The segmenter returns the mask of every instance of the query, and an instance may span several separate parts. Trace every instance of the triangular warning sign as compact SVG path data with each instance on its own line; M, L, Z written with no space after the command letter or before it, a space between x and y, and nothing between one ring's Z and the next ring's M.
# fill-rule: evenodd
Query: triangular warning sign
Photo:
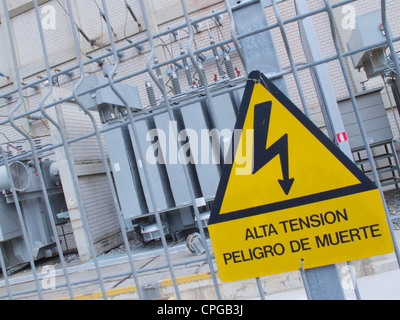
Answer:
M234 137L231 141L238 141L235 153L233 164L225 166L223 174L210 220L210 224L283 209L375 189L376 187L355 164L338 149L331 140L261 73L253 72L246 88L235 131L241 133L240 138Z
M208 225L221 275L226 281L234 280L293 270L300 266L300 260L308 256L304 265L311 267L348 260L350 254L340 246L333 248L337 241L356 242L346 248L360 249L361 237L357 226L363 228L370 224L374 234L377 247L357 254L355 259L367 254L390 252L392 247L384 209L379 191L360 169L271 82L260 71L250 73L232 140L232 163L225 164ZM293 244L296 238L303 234L304 251L314 248L313 253L321 255L317 258L309 253L300 257L289 253L289 249L297 253L299 243ZM266 265L259 261L267 258L267 248L270 256L286 264ZM337 230L345 238L336 241L333 236ZM249 273L241 266L249 266L253 271ZM272 249L274 243L278 246L274 253ZM383 245L380 238L384 233L385 237Z

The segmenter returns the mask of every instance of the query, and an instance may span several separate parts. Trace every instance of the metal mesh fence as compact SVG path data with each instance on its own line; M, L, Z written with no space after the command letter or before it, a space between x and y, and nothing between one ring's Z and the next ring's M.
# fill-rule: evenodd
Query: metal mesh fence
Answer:
M321 90L315 80L316 68L323 66L335 71L335 92L349 96L358 123L374 181L381 187L379 176L359 109L349 58L369 50L384 48L385 63L384 78L395 77L400 71L396 48L399 36L389 28L387 17L391 7L384 1L372 4L381 12L383 40L347 49L343 48L338 27L351 31L356 18L352 12L365 1L308 1L313 8L308 10L305 1L272 1L264 12L272 22L248 30L239 12L254 5L264 8L259 1L223 1L197 8L191 1L143 1L53 1L39 6L38 1L30 1L31 9L19 15L3 0L2 29L12 73L3 75L0 97L1 172L3 231L0 256L3 277L1 297L12 299L34 294L40 299L46 298L45 293L62 290L73 300L80 285L94 282L100 289L102 298L107 299L107 280L132 276L138 299L146 299L144 273L153 271L168 270L176 298L181 299L181 286L177 278L177 269L195 263L206 263L216 298L222 299L217 270L207 231L207 216L212 206L229 142L248 74L259 61L252 50L263 44L251 42L254 36L268 34L277 48L266 48L280 61L267 63L265 74L283 88L310 119L318 119L318 125L340 146L334 121L316 97ZM138 266L131 244L132 237L145 242L156 240L161 243L165 263L154 267ZM98 254L113 247L104 245L110 238L127 248L125 254L130 267L128 272L110 272L101 266ZM174 259L171 237L175 242L186 228L198 231L202 256ZM92 258L95 276L73 281L63 252L75 244L82 260ZM311 17L317 21L325 54L305 53L303 22ZM37 271L37 259L58 254L61 264L56 283L49 289L46 275ZM8 267L21 263L29 265L31 287L21 290L8 275ZM218 144L210 145L213 129L229 131ZM200 129L207 129L200 153L196 153L193 136L202 137ZM72 230L75 240L68 244L65 232L58 236L65 226ZM265 299L266 289L260 279L254 279L261 297ZM160 12L179 11L171 22L163 18ZM87 9L94 16L86 19L79 14ZM22 39L28 27L33 40ZM62 53L65 61L60 64L56 57ZM335 15L340 9L342 13L339 23ZM72 51L67 50L65 42L70 42ZM175 150L175 164L170 161ZM130 181L123 180L132 174Z

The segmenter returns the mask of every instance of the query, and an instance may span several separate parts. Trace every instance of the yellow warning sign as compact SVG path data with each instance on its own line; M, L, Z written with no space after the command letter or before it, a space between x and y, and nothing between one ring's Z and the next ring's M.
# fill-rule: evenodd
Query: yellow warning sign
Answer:
M302 265L305 269L393 252L393 246L380 193L376 186L282 93L264 76L258 72L253 72L247 85L235 130L241 132L239 140L234 138L233 163L225 165L208 226L221 278L225 282L296 270Z

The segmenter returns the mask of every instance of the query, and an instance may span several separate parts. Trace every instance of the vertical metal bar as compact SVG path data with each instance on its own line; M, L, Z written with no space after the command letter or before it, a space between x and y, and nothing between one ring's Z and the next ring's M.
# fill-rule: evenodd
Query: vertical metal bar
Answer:
M389 213L385 198L383 192L376 166L373 156L371 148L369 144L367 135L359 109L348 73L347 72L345 63L342 51L341 52L340 46L334 27L334 20L333 13L331 5L328 0L324 0L324 1L330 22L331 30L332 37L338 57L344 78L349 92L353 107L360 129L361 134L371 167L375 182L380 191L382 200L384 207L390 231L392 238L399 267L400 267L400 254ZM383 19L386 24L386 28L387 30L386 11L386 5L385 0L382 0L382 9ZM400 72L400 67L397 71ZM399 65L397 62L397 68ZM388 39L390 40L390 35ZM393 48L393 42L392 45Z
M46 118L50 122L51 122L59 133L62 142L62 146L66 155L70 154L67 136L63 129L60 126L56 120L55 120L46 113L44 102L40 104L40 111ZM82 204L82 197L79 186L73 163L71 157L66 156L68 166L72 179L73 186L78 200L78 206L80 211L84 214L85 210ZM49 82L51 85L51 78L52 77L48 76Z
M0 262L2 273L3 273L4 281L6 285L8 296L10 300L13 300L13 296L9 280L6 266L4 258L2 249L0 243ZM6 155L3 148L2 148L0 144L0 154L4 160L6 157Z
M388 23L387 16L387 11L386 0L381 0L382 22L385 32L385 36L387 40L391 54L392 59L394 63L396 76L397 79L395 80L394 85L397 86L400 82L400 66L396 50L393 43L393 37ZM398 247L394 247L397 249L396 254L397 260L400 268L400 257ZM392 141L392 147L396 162L398 168L398 158L396 153L395 155L395 149ZM393 108L392 101L387 88L386 81L385 86L392 108ZM399 130L399 126L393 109L393 113ZM390 225L393 230L393 224L390 218ZM394 237L394 241L397 246L396 238ZM393 238L394 233L392 233Z
M120 93L116 87L112 79L115 73L119 66L119 61L116 49L108 13L107 7L104 0L102 0L103 9L107 22L107 26L109 34L110 41L112 46L114 56L115 64L110 73L108 77L109 82L110 86L113 91L123 103L125 106L128 114L134 137L136 143L138 147L141 159L146 159L144 154L135 123L132 112L131 108L124 97ZM179 300L181 299L177 281L169 251L168 246L163 228L160 214L158 208L156 199L152 185L152 181L149 177L149 173L146 161L143 161L143 167L146 181L148 185L151 200L155 214L156 222L158 227L160 231L163 248L165 253L169 268L170 273L172 278L176 295ZM149 32L148 25L146 22L146 27ZM142 11L145 11L144 6ZM142 13L145 15L145 12Z
M292 72L294 77L300 97L305 113L308 118L310 118L310 114L307 105L305 97L302 88L295 63L291 50L287 35L279 12L276 4L276 0L272 0L272 4L275 15L277 19L278 25L280 29L281 33L283 39L287 54L289 58L290 63Z
M315 78L314 82L321 105L322 112L326 118L326 123L328 130L328 134L332 141L336 143L340 149L350 160L354 162L349 142L338 143L336 134L345 131L343 123L336 100L325 65L318 65L310 69L312 77ZM311 18L306 18L306 19L298 21L300 34L303 46L307 59L313 61L318 60L322 58L322 54ZM297 14L304 14L308 12L307 4L305 0L296 0L295 3ZM352 280L355 285L356 297L360 296L356 279L353 271L351 274ZM347 265L351 265L350 261Z
M282 71L279 58L270 28L266 29L269 25L264 8L260 0L243 1L229 0L232 6L232 10L237 32L239 36L242 50L247 64L247 68L251 71L257 70L271 76ZM274 77L273 83L283 92L287 95L289 93L285 79L282 75L281 77Z
M300 272L303 284L308 300L312 300L312 297L308 282L305 272L305 270L303 266L304 261L302 258L301 263L301 267L299 268L299 272Z
M144 18L146 25L151 51L147 60L147 66L148 72L151 77L162 93L166 104L169 118L171 122L176 122L175 117L173 113L165 87L159 82L152 72L151 63L154 57L155 53L153 37L149 28L148 19L143 0L141 0L142 9ZM221 294L219 288L218 282L216 278L211 256L209 251L205 237L204 230L201 228L199 228L206 252L207 259L213 279L214 285L218 299L221 300ZM197 207L194 191L193 187L191 183L189 174L187 166L183 166L184 173L191 199L193 208L197 221L201 221L200 214ZM176 129L174 126L173 131L173 135L177 137ZM184 152L181 149L180 152Z
M125 223L119 205L118 199L111 174L108 164L104 147L101 140L99 131L97 127L95 119L91 117L97 140L100 150L102 161L105 169L108 182L111 192L114 203L114 206L117 212L118 219L125 247L133 277L138 291L138 295L140 299L143 299L143 291L140 285L136 269L134 265L132 254L130 248L128 237L127 238ZM108 12L106 7L103 2L104 12L104 16L107 23L107 26L110 30L112 34L111 38L113 39L114 34L112 30L111 26L109 22ZM115 48L114 40L111 42L115 55L115 61L120 62ZM110 74L108 79L112 79L112 75Z
M185 0L181 0L181 3L183 10L188 30L189 36L189 40L187 45L189 57L199 76L205 92L206 96L205 104L209 113L212 127L220 130L225 129L220 126L218 118L216 114L215 108L210 90L209 90L207 78L204 71L200 67L198 62L194 55L193 49L194 39L194 34L193 29L189 15L186 5ZM220 64L218 54L216 56L215 53L216 51L213 50L214 54L218 67ZM223 153L222 145L220 145L219 152L220 158ZM221 162L224 163L225 159ZM199 218L196 216L197 220ZM197 206L194 207L197 209Z
M153 74L151 65L152 61L155 56L155 49L154 45L153 36L150 29L149 21L146 10L143 0L140 0L142 11L149 40L151 51L148 57L147 62L147 66L148 72L151 77L164 96L170 120L171 121L176 121L170 107L168 96L164 83L161 83ZM190 182L186 173L187 167L183 166L185 173L186 178L190 190ZM177 287L176 278L173 278L174 287L177 292ZM175 127L173 133L174 137L178 137Z
M353 265L351 261L349 261L348 260L347 265L349 269L350 275L352 282L354 290L357 300L362 300L356 276Z
M204 72L200 68L196 59L193 52L192 46L194 42L194 35L193 30L186 5L185 0L181 0L181 4L183 9L184 15L187 25L189 34L188 49L188 53L192 63L196 70L199 76L205 92L207 98L206 103L208 107L208 112L209 110L213 128L220 128L217 116L216 116L214 107L211 94L208 86L208 82Z
M400 77L400 68L399 59L398 61L396 50L393 43L393 37L391 31L389 27L387 16L387 11L386 0L381 0L382 21L383 26L385 31L385 37L386 37L394 64L397 77Z
M263 290L261 281L259 277L254 278L256 279L256 283L258 288L261 300L266 300L265 293L264 295L264 290Z
M384 83L386 93L388 97L391 108L391 110L393 114L394 120L395 120L397 129L399 134L400 134L400 127L399 122L397 118L399 115L396 116L396 113L394 109L395 105L394 104L387 85L385 75L382 75L382 80Z
M13 300L12 290L11 289L9 280L6 267L2 250L0 244L0 261L1 269L3 274L5 285L6 283L7 293L10 300Z
M7 0L3 0L3 5L6 21L7 27L9 31L9 37L11 50L13 57L13 62L15 74L15 78L17 83L19 96L19 101L15 107L11 110L8 116L8 119L12 127L19 133L27 139L30 144L31 149L33 154L36 154L34 145L32 141L28 135L15 124L13 119L13 115L22 105L23 94L22 89L21 83L20 72L17 60L15 44L13 39L11 22L6 1ZM19 220L21 227L25 244L29 254L29 260L38 294L39 299L42 300L43 299L42 290L38 278L35 264L33 258L33 249L29 239L28 233L25 224L21 207L19 201L18 197L9 167L7 157L4 157L4 160L8 177L10 181L12 192L14 198ZM37 159L37 154L35 158L35 163L37 167L39 167Z
M248 74L253 70L249 70L247 64L246 60L243 53L242 49L239 43L235 28L235 23L233 14L231 6L229 0L225 0L225 3L230 20L230 29L232 40L242 63L245 69L246 74Z
M346 298L344 292L339 274L337 269L337 265L327 265L322 267L307 269L304 272L307 279L308 288L311 294L311 300L345 300Z
M89 111L79 102L77 94L77 89L84 80L84 70L83 63L79 47L79 43L76 30L75 23L73 17L73 12L71 6L70 0L66 0L68 10L69 14L72 33L76 50L77 57L81 76L80 80L76 83L73 89L73 95L76 102L79 106L90 118L93 122L93 117ZM107 297L103 279L101 273L98 262L97 255L93 242L86 214L83 207L83 200L81 196L80 192L77 192L78 202L82 218L83 226L87 236L92 257L96 270L103 297L106 301ZM71 171L75 174L72 174L72 179L74 180L74 184L75 188L79 188L79 184L77 176L74 169L71 157L67 154L67 159L69 163ZM94 125L95 131L98 127Z
M398 189L399 185L396 181L400 175L399 169L400 167L399 158L393 141L390 142L391 151L393 155L395 162L396 168L397 169L393 170L393 176L395 180L396 184L396 189ZM395 171L397 171L397 177L396 177Z
M214 128L218 128L222 129L219 125L210 91L208 87L208 83L205 74L201 69L196 59L192 48L194 41L194 34L193 29L186 5L184 0L181 0L182 7L184 12L185 19L187 24L189 34L188 49L188 53L190 58L193 65L197 71L204 89L207 98L206 102ZM219 299L221 299L221 295L212 260L210 252L207 243L203 227L199 222L200 227L199 228L201 237L204 244L207 259L212 276L216 292ZM198 222L201 221L200 213L196 204L195 197L192 189L192 199L195 216ZM221 147L219 151L223 154ZM189 179L187 184L190 184Z
M42 172L39 172L39 177L44 193L44 198L47 210L49 217L52 230L54 235L57 248L61 262L70 297L73 301L73 293L68 273L64 256L55 222L54 217L48 196L45 184L43 179ZM42 112L44 103L47 99L52 93L53 89L53 82L52 82L50 69L44 35L40 17L37 0L34 0L34 5L41 42L44 60L46 68L47 75L49 80L49 90L47 94L43 97L39 103Z
M349 158L353 160L351 149L348 141L339 143L336 135L345 131L345 129L331 81L325 64L321 64L310 68L310 70L314 83L317 94L325 120L327 127L329 136ZM300 36L304 52L308 63L324 59L323 56L311 16L298 21ZM307 14L309 11L306 0L296 0L295 3L297 15L302 15Z

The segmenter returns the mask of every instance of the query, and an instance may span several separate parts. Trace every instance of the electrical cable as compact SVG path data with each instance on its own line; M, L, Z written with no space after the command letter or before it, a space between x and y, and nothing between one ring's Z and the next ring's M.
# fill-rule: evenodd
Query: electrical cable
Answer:
M93 0L93 1L96 5L99 11L101 17L107 25L108 22L106 17L102 10L98 4L96 0ZM114 30L112 26L111 25L111 20L109 23L111 27L111 29L114 35L114 37L117 37L117 35Z
M139 32L142 32L143 30L142 26L140 22L137 18L132 8L128 3L127 0L124 0L126 8L134 20L137 24L138 26Z
M132 43L132 41L128 39L128 37L126 33L127 24L128 20L128 10L126 10L125 18L124 27L124 40L129 41L127 42Z
M78 31L88 43L92 46L94 45L95 41L89 38L88 36L82 29L74 20L74 23L77 28ZM67 15L68 16L70 17L70 15L68 11L66 9L60 2L59 0L56 0L59 5ZM82 51L80 52L83 54L85 54Z
M382 60L379 54L377 54L378 60L391 71L396 74L397 74L396 70L384 61Z

